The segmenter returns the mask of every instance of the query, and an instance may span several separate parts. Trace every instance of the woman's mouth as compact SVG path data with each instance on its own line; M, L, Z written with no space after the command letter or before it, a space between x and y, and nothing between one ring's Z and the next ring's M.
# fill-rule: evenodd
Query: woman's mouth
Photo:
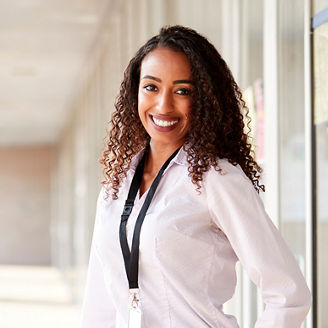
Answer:
M152 115L150 115L152 123L153 123L154 127L161 131L165 132L173 130L179 121L179 118L175 117L163 117Z
M178 121L179 120L169 120L171 121L165 120L157 119L154 117L153 116L153 121L154 121L156 125L163 127L175 125Z

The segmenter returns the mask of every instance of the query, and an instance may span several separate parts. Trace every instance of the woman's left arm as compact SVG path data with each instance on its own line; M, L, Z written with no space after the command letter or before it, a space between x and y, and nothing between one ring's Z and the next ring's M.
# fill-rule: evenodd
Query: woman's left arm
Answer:
M252 280L261 290L263 300L266 305L263 313L256 323L255 328L299 328L304 320L311 306L311 295L304 278L294 257L264 209L263 203L251 182L239 167L235 167L231 164L226 162L228 172L222 175L212 169L208 173L204 183L207 196L209 209L214 221L225 234L236 254Z
M116 327L116 310L107 289L106 282L106 276L104 270L104 266L96 244L98 234L96 233L97 229L101 229L100 224L100 218L102 210L102 204L104 193L104 189L102 189L98 196L94 230L91 247L86 285L84 295L83 303L81 311L81 328L112 328Z

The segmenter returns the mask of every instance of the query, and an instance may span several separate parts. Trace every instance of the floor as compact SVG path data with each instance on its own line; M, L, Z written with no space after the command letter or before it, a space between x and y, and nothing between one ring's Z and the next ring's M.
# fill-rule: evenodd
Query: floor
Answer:
M61 274L56 268L46 267L0 266L0 328L45 328L78 328L79 324L79 307L71 302L71 295L70 290L65 283Z

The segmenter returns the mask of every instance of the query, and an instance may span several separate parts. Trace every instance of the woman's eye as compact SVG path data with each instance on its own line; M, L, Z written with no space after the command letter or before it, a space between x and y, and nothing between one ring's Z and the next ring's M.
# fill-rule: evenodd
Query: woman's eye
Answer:
M145 85L144 88L145 90L150 91L156 91L157 89L157 87L155 85L151 84L147 85Z
M189 95L191 94L191 90L187 88L181 88L177 90L176 93L180 95Z

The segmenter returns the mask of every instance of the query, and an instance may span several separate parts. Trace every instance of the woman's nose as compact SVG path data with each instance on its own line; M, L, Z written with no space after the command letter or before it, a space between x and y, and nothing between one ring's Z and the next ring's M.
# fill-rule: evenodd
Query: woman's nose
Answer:
M158 95L157 108L158 109L160 113L168 113L173 111L174 110L174 106L172 97L171 93L167 91L163 91Z

